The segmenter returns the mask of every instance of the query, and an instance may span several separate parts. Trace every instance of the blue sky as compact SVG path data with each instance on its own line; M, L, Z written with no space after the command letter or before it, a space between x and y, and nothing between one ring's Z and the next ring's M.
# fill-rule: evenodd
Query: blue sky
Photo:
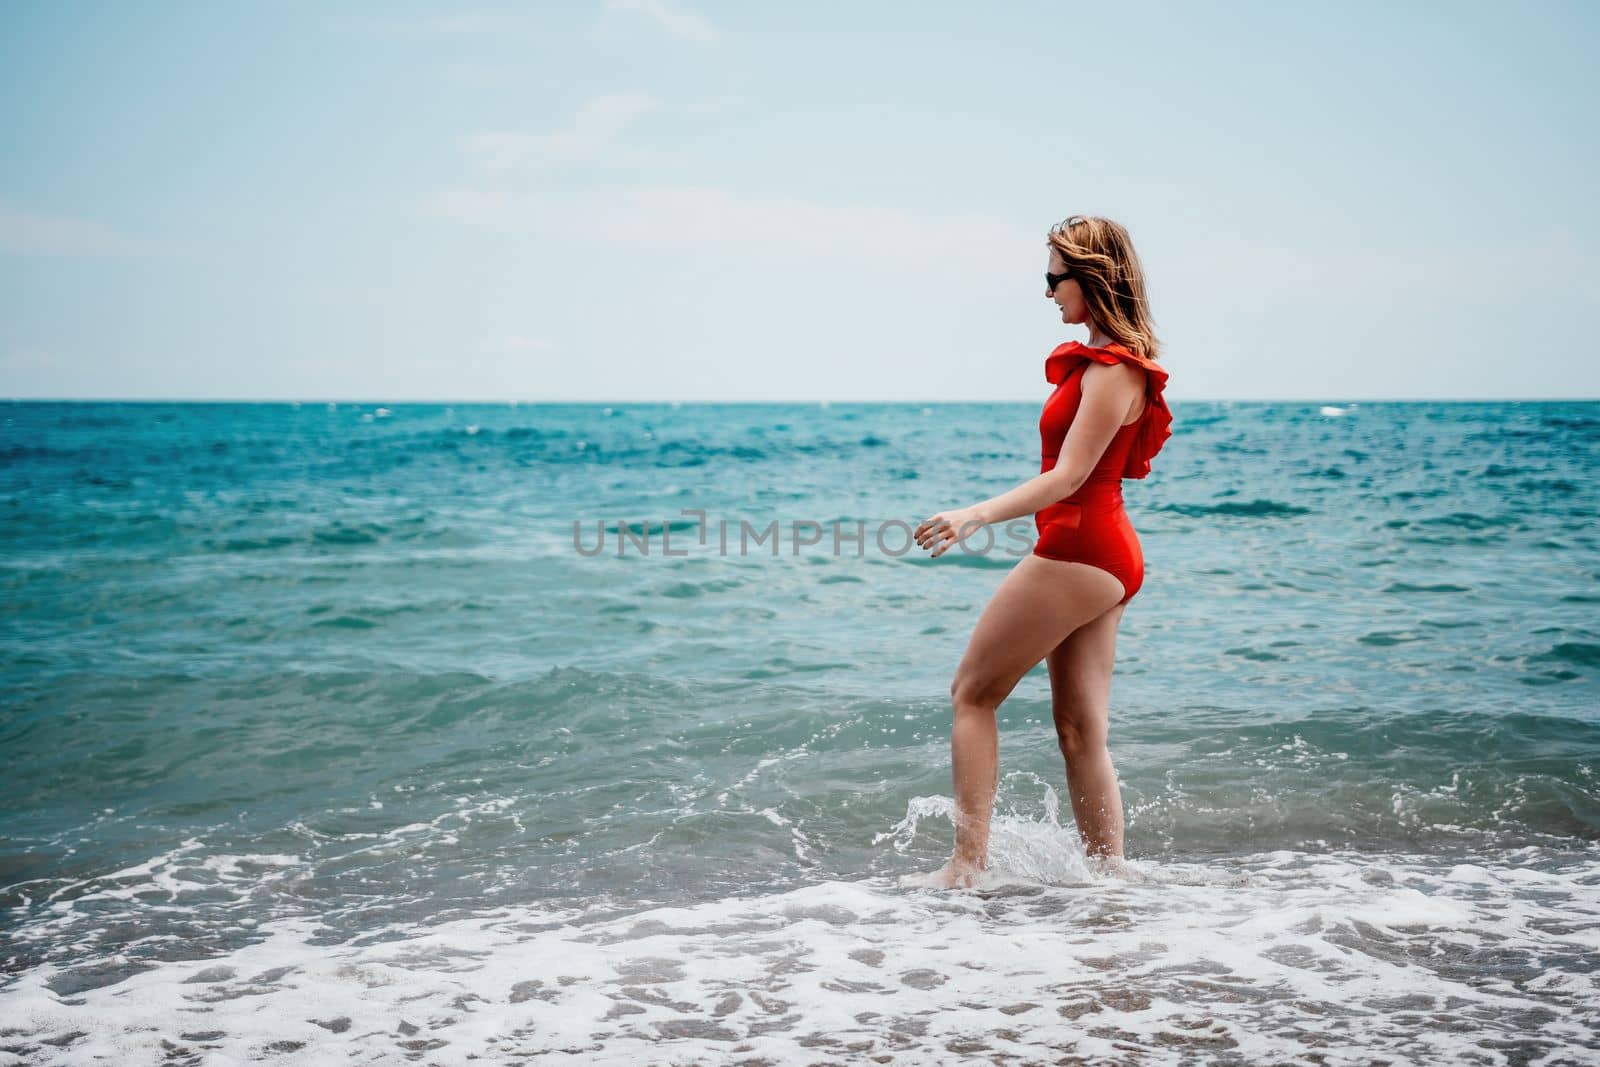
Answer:
M420 400L1037 400L1047 391L1042 362L1055 343L1084 334L1062 324L1043 294L1044 233L1072 212L1104 214L1127 225L1141 251L1174 399L1592 398L1600 395L1591 337L1600 313L1597 4L810 3L801 5L620 0L518 6L11 2L0 14L0 395L19 397Z

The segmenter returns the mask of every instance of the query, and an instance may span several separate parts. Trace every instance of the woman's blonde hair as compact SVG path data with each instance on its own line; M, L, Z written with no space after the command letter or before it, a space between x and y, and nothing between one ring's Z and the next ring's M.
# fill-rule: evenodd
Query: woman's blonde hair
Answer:
M1052 228L1046 241L1066 264L1070 276L1079 282L1089 315L1097 327L1112 339L1151 360L1158 359L1160 343L1152 327L1142 268L1126 228L1109 219L1075 214Z

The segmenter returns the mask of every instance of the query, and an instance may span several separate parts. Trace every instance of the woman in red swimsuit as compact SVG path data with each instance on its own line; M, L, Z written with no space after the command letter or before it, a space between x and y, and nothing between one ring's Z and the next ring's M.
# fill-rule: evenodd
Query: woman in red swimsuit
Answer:
M1163 395L1168 373L1154 361L1160 348L1151 326L1142 270L1126 229L1109 219L1074 215L1050 230L1046 296L1058 306L1062 322L1087 325L1089 344L1070 341L1056 348L1045 362L1045 376L1054 387L1041 416L1041 475L976 505L938 513L918 526L914 537L936 557L979 528L1032 514L1039 535L1032 551L1009 572L980 616L952 684L952 755L957 837L951 861L931 878L943 887L970 887L987 867L989 828L998 774L997 706L1042 658L1048 663L1054 720L1075 818L1087 854L1120 868L1123 818L1116 777L1106 745L1116 630L1126 605L1143 583L1143 558L1139 541L1122 504L1121 479L1143 478L1171 431L1171 414Z

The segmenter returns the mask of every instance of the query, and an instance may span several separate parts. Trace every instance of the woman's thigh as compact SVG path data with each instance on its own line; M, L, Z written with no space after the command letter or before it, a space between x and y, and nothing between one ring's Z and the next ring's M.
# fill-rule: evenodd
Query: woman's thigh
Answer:
M1022 558L1002 582L980 616L956 674L951 693L959 703L998 706L1026 673L1075 630L1108 611L1122 599L1125 590L1116 577L1101 569L1081 563L1052 560L1030 555Z

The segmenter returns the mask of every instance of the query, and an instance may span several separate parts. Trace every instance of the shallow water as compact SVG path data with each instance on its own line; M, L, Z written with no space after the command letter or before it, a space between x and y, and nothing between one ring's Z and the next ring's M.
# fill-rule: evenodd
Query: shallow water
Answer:
M1037 470L1036 408L1020 405L352 406L15 403L0 409L3 641L0 1062L466 1062L473 1057L585 1062L1578 1062L1599 1057L1600 661L1594 483L1600 404L1175 404L1176 432L1149 479L1123 485L1147 558L1147 581L1122 621L1111 725L1133 874L1113 878L1086 865L1070 820L1042 665L1001 708L1001 780L989 887L952 895L901 883L944 862L950 845L947 683L979 610L1015 556L954 553L933 562L874 542L880 526L994 494ZM779 545L721 553L718 523L781 524ZM833 520L868 523L863 549L802 542ZM651 524L650 554L615 539Z

